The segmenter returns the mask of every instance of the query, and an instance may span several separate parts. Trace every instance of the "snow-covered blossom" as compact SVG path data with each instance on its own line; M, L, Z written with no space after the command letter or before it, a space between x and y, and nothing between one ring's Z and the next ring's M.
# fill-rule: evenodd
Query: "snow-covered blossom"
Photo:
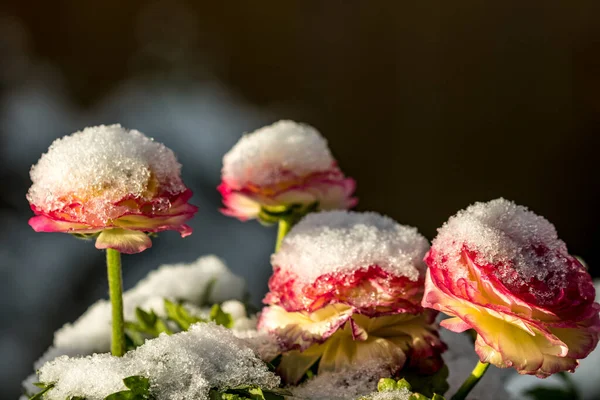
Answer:
M442 326L458 333L473 328L477 333L475 348L481 361L491 363L499 367L513 367L520 373L545 377L560 371L573 371L578 364L578 360L586 357L597 345L600 334L599 304L594 302L595 292L591 278L582 264L568 253L565 243L558 239L554 226L545 219L522 207L502 198L485 203L476 203L450 219L441 229L425 259L429 266L423 305L443 312L454 317L441 322Z
M239 141L223 158L222 181L218 188L222 196L225 207L221 212L242 220L257 218L262 210L279 212L290 206L309 206L316 204L317 209L323 210L352 208L358 200L352 196L355 189L355 181L344 176L330 152L326 141L317 130L310 126L287 120L283 120L243 136Z
M135 130L126 130L119 125L91 127L56 140L31 170L32 185L27 196L35 216L28 222L37 232L62 232L96 237L96 247L101 249L110 248L126 253L138 253L152 246L148 233L175 229L184 237L192 234L192 229L184 223L197 212L197 207L187 203L193 194L183 183L180 176L181 167L172 151Z

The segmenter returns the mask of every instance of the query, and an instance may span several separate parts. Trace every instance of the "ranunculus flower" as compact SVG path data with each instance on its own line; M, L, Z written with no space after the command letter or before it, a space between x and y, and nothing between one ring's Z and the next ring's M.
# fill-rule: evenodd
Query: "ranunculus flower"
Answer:
M196 213L197 207L187 203L193 193L183 184L180 175L181 167L172 151L135 130L127 130L118 125L101 126L85 129L72 135L57 139L31 170L32 185L27 195L32 209L36 215L28 222L36 232L61 232L96 237L96 247L100 249L111 248L124 253L138 253L152 246L147 233L169 230L176 230L184 237L192 234L192 229L184 223Z
M271 260L274 272L269 282L270 291L265 298L265 304L279 305L288 311L303 311L312 312L330 304L344 304L357 308L361 314L372 315L391 314L401 312L420 312L426 266L422 259L429 247L428 241L413 228L401 225L390 218L371 212L330 211L309 214L293 227L282 243L280 250L273 255Z
M284 353L279 369L288 382L296 382L319 359L319 371L340 371L352 365L375 362L387 366L391 373L398 371L410 360L409 364L433 372L442 364L438 356L445 347L438 337L434 319L436 312L424 311L420 304L423 292L425 268L422 258L429 246L427 240L413 228L400 225L391 219L375 213L363 213L343 211L329 211L309 214L293 227L271 259L275 271L269 283L270 291L263 302L271 306L264 308L259 321L259 329L276 335Z
M227 215L233 216L243 221L259 217L261 210L265 210L278 212L287 207L296 206L306 207L315 205L318 210L345 209L353 207L358 200L352 196L355 189L355 181L344 176L330 152L325 139L311 126L283 120L244 136L237 143L223 158L222 181L218 188L222 196L225 207L221 211Z
M600 333L599 304L594 302L595 292L591 278L579 261L568 253L566 245L558 238L554 226L545 219L507 200L498 199L485 203L476 203L451 218L441 229L425 259L428 267L423 305L443 312L453 317L442 321L441 325L455 332L461 332L471 328L478 332L474 347L481 361L501 367L514 367L519 373L545 377L560 371L574 371L579 360L587 356L598 343Z
M376 366L388 370L391 376L406 366L417 368L421 373L432 374L442 366L440 355L446 348L439 338L434 320L436 313L429 309L417 314L404 313L372 317L359 314L356 308L342 304L331 304L313 312L288 312L280 306L266 307L262 312L259 323L259 329L276 335L284 352L277 371L287 383L297 383L312 366L318 362L318 373L329 372L341 372L359 367Z

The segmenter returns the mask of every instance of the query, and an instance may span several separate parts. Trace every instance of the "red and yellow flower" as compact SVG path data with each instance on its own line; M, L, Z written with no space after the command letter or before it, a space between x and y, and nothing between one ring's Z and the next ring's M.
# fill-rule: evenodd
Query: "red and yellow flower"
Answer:
M128 131L117 125L89 128L56 141L32 169L33 184L28 194L31 208L36 215L28 222L36 232L62 232L96 238L96 247L100 249L112 248L124 253L139 253L152 245L148 234L168 230L176 230L184 237L192 234L192 229L184 223L197 212L197 207L188 203L193 193L181 182L179 166L172 151L146 137L138 131Z
M429 267L426 278L423 306L441 311L453 317L440 323L446 328L459 333L472 328L477 334L475 349L481 361L501 367L514 367L519 373L545 377L560 371L573 371L578 364L578 360L586 357L597 345L600 334L599 304L594 302L595 290L590 276L580 262L569 254L564 243L557 238L555 229L549 222L524 208L502 199L475 204L451 219L440 231L425 259Z
M356 185L353 179L345 177L332 156L323 137L312 127L290 121L280 121L244 136L223 158L222 183L217 187L222 196L225 207L221 210L224 214L235 217L243 221L260 217L261 210L278 211L291 206L300 206L305 207L315 205L317 210L347 209L353 207L358 201L352 196Z
M402 226L390 219L374 213L358 213L336 211L310 214L298 223L285 238L279 251L271 257L275 272L269 282L270 290L264 301L270 306L264 308L259 320L259 329L275 335L280 343L283 355L278 368L281 375L289 383L297 383L314 364L318 363L318 372L339 372L367 364L376 364L393 374L405 367L415 367L425 374L434 372L442 366L440 355L445 346L438 337L434 310L425 310L419 305L422 299L425 267L421 260L428 247L427 241L413 228Z

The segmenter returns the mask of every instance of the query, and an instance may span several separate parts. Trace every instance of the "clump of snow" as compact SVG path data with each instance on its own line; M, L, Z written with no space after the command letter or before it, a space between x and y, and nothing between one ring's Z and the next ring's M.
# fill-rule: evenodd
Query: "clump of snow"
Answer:
M464 247L475 253L477 263L514 268L522 279L528 280L534 278L544 281L552 288L566 287L563 271L568 253L565 243L558 239L555 227L544 218L510 201L501 198L484 203L476 203L452 216L438 231L438 236L434 239L432 247L436 250L436 256L442 268L451 268L460 264L461 253ZM501 277L506 284L512 279L509 271ZM464 268L456 267L456 274L464 273Z
M330 170L335 161L332 156L325 140L316 129L308 125L288 120L282 120L270 125L259 129L249 134L244 135L224 157L222 173L223 179L231 185L242 187L248 184L261 185L275 184L287 178L289 173L295 176L304 176L312 173Z
M313 378L298 386L286 388L292 392L294 396L302 399L313 400L354 400L358 398L372 393L377 390L377 384L380 378L385 377L389 377L389 369L384 369L376 363L368 363L360 366L360 368L348 368L347 370L338 372L322 372Z
M245 284L243 278L234 275L217 256L203 256L190 264L180 264L164 265L150 273L133 288L124 293L124 312L126 320L135 320L135 309L139 307L145 310L154 310L160 317L164 312L164 298L181 301L200 306L202 301L206 299L208 304L219 303L231 299L243 300L245 292ZM55 333L54 346L47 355L55 357L62 354L73 355L87 355L96 352L108 352L110 348L110 336L111 306L109 300L101 300L92 305L74 324L67 324ZM42 361L50 359L45 356ZM243 320L239 323L250 323Z
M47 212L60 209L72 203L85 203L86 214L105 222L112 217L111 213L115 210L114 203L128 196L138 198L151 199L157 190L171 194L178 194L186 189L180 177L181 166L171 150L147 137L137 130L127 130L118 125L91 127L54 141L48 150L32 168L30 173L33 183L27 195L29 202Z
M152 392L158 399L173 400L207 399L210 388L228 388L243 385L254 385L268 389L277 388L280 382L278 377L268 370L267 366L257 358L252 350L244 345L242 341L234 337L230 330L211 323L201 323L192 326L188 331L169 336L164 334L157 338L148 341L137 349L127 353L122 357L117 357L107 354L97 354L81 358L60 357L44 365L39 372L40 382L55 382L55 387L46 394L46 398L60 400L74 396L83 396L89 400L100 400L112 393L126 389L122 381L126 377L137 375L149 378Z
M271 261L274 266L291 270L302 280L309 282L325 274L341 274L376 265L396 276L404 276L415 282L425 270L425 264L422 260L429 247L427 239L417 232L416 228L401 225L392 219L374 212L328 211L308 214L285 236L279 251L273 255Z
M412 394L409 390L405 388L401 388L401 389L390 391L381 392L377 392L361 398L361 400L409 400Z

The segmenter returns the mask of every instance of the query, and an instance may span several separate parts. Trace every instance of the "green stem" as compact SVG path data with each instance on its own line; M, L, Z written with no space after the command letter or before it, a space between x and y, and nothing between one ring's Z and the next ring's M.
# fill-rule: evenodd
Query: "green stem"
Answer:
M489 367L489 363L483 363L479 360L477 364L471 374L465 381L458 390L454 396L452 396L451 400L464 400L470 392L483 376Z
M291 229L293 224L291 220L289 219L284 218L280 218L278 224L278 231L275 249L275 251L278 251L281 245L281 243L283 239Z
M115 356L123 356L125 352L124 317L123 310L122 282L121 261L121 256L119 251L109 248L106 252L107 267L110 299L112 307L112 326L111 353Z

